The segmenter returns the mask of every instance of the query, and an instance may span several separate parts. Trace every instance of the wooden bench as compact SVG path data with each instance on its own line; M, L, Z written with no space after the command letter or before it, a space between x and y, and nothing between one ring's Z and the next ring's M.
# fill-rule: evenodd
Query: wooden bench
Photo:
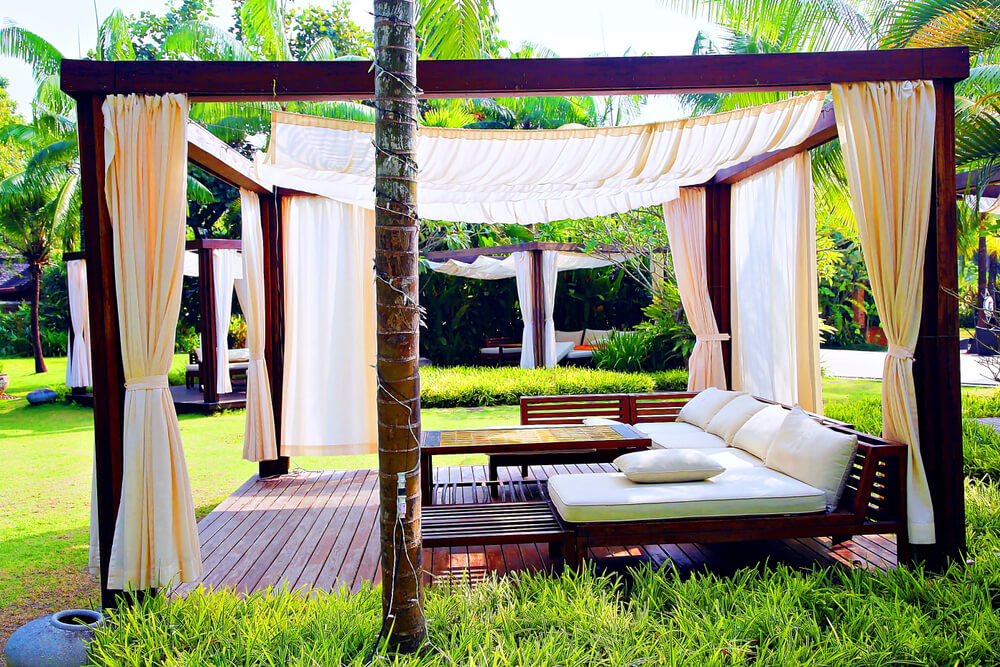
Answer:
M572 547L576 544L571 533L557 517L550 503L546 501L475 504L429 505L421 508L422 520L421 527L423 548L509 544L549 543L550 557L556 558L561 556L564 546Z
M621 522L562 523L573 535L574 544L566 548L566 563L571 566L577 565L589 547L640 544L657 544L799 538L828 536L839 542L864 534L897 534L897 559L906 563L910 557L906 519L906 481L907 447L903 444L889 441L854 430L852 425L817 416L830 429L858 436L858 447L845 490L837 507L830 511L816 514L656 520ZM603 396L591 403L590 397L568 396L526 397L521 400L522 424L578 423L587 417L608 417L609 402L620 405L618 419L630 423L674 421L683 406L695 394L688 392L661 392L659 393Z

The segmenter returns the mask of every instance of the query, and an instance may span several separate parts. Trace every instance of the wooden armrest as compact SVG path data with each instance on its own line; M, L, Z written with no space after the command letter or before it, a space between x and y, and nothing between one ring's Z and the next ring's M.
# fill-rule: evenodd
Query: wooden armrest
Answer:
M906 477L908 449L906 445L860 434L858 448L844 493L839 504L839 509L852 512L860 523L867 518L877 520L904 521L906 516ZM837 431L853 433L849 428L835 427Z

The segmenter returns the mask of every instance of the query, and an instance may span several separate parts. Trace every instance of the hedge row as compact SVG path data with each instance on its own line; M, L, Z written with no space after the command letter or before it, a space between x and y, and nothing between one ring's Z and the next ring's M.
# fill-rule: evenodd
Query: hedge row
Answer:
M518 404L520 396L572 394L633 393L656 391L684 391L687 385L687 373L681 369L651 373L627 373L579 367L559 367L551 369L524 369L517 367L470 367L466 366L446 367L429 366L421 369L421 405L426 408L453 407L474 407Z

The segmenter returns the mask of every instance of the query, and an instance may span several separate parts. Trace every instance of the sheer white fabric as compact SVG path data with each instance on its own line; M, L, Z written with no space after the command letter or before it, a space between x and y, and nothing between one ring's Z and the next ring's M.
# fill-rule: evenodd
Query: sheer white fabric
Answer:
M884 437L908 444L907 512L910 543L929 544L935 542L934 513L920 449L919 428L913 370L913 356L919 335L924 281L924 261L930 210L936 105L934 87L931 80L875 83L833 84L832 91L851 199L873 295L889 345L883 372L882 396Z
M720 334L709 294L707 275L706 223L706 200L704 188L684 188L678 198L664 205L663 211L679 294L686 317L697 339L689 360L688 391L700 391L709 387L727 388L723 356L722 340L729 340L729 334ZM659 275L662 281L663 261L654 260L654 276Z
M283 198L283 219L285 287L285 331L281 453L292 456L337 455L377 452L376 392L377 388L375 335L374 212L320 197L294 196Z
M242 248L243 279L236 281L237 292L247 325L247 344L249 355L247 374L247 402L243 457L250 461L276 460L278 456L271 389L264 357L266 340L263 238L259 197L256 193L241 188Z
M530 253L524 252L519 252L512 255L515 259L516 284L523 325L520 367L525 368L534 368L536 364L534 349L534 319L532 315L533 307L533 293L531 281L531 267Z
M92 386L92 373L87 279L85 260L72 260L67 263L67 278L69 309L73 334L68 353L66 379L66 385L72 388Z
M968 194L965 198L966 205L971 209L976 210L980 213L995 214L1000 214L1000 198L993 198L984 196L979 198L978 206L977 207L976 196Z
M184 249L187 167L187 98L179 95L147 96L111 96L104 101L106 174L105 191L113 236L115 282L125 383L122 488L110 559L108 588L121 590L157 588L198 579L202 570L193 503L179 427L167 379L173 356L176 326L180 309Z
M500 258L485 255L477 257L471 262L465 262L453 259L442 261L427 260L428 267L432 270L454 276L473 279L495 280L515 277L516 273L514 255L519 253L512 253L506 257ZM582 253L563 251L542 251L553 252L557 256L556 267L559 272L572 270L600 268L611 265L618 261L624 261L629 258L624 255L590 255Z
M220 395L233 392L230 375L228 336L232 311L232 303L235 283L242 261L238 251L230 249L214 249L212 253L215 302L214 306L216 323L216 360L217 390Z
M733 356L733 384L736 389L788 404L799 404L806 410L818 413L822 411L819 358L818 314L818 292L816 272L815 225L810 156L804 152L733 186L731 242Z
M555 251L542 251L541 262L541 272L544 300L543 304L544 316L544 344L545 368L554 368L558 360L558 353L556 347L554 315L554 309L558 276L558 265L559 253Z
M186 277L198 277L200 273L198 251L192 250L186 250L183 259L183 275ZM237 281L243 278L243 267L242 262L237 263L235 277ZM234 251L238 253L239 251Z
M677 197L678 187L705 182L719 170L767 152L793 146L805 139L817 122L825 96L820 92L774 103L721 114L639 126L548 130L470 130L420 127L417 149L421 214L427 218L475 223L534 223L609 214L665 202ZM374 152L372 141L374 125L274 112L268 154L257 166L261 177L278 186L321 195L366 208L373 208Z

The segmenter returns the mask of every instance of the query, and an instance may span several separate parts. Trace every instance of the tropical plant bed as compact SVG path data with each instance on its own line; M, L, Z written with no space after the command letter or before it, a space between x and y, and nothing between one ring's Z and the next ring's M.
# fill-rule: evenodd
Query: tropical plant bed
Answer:
M520 397L559 394L637 393L642 392L687 390L687 373L684 369L649 373L629 373L578 367L558 367L550 369L525 369L518 367L482 367L466 366L444 367L429 366L421 369L421 403L423 407L468 407L518 404Z

